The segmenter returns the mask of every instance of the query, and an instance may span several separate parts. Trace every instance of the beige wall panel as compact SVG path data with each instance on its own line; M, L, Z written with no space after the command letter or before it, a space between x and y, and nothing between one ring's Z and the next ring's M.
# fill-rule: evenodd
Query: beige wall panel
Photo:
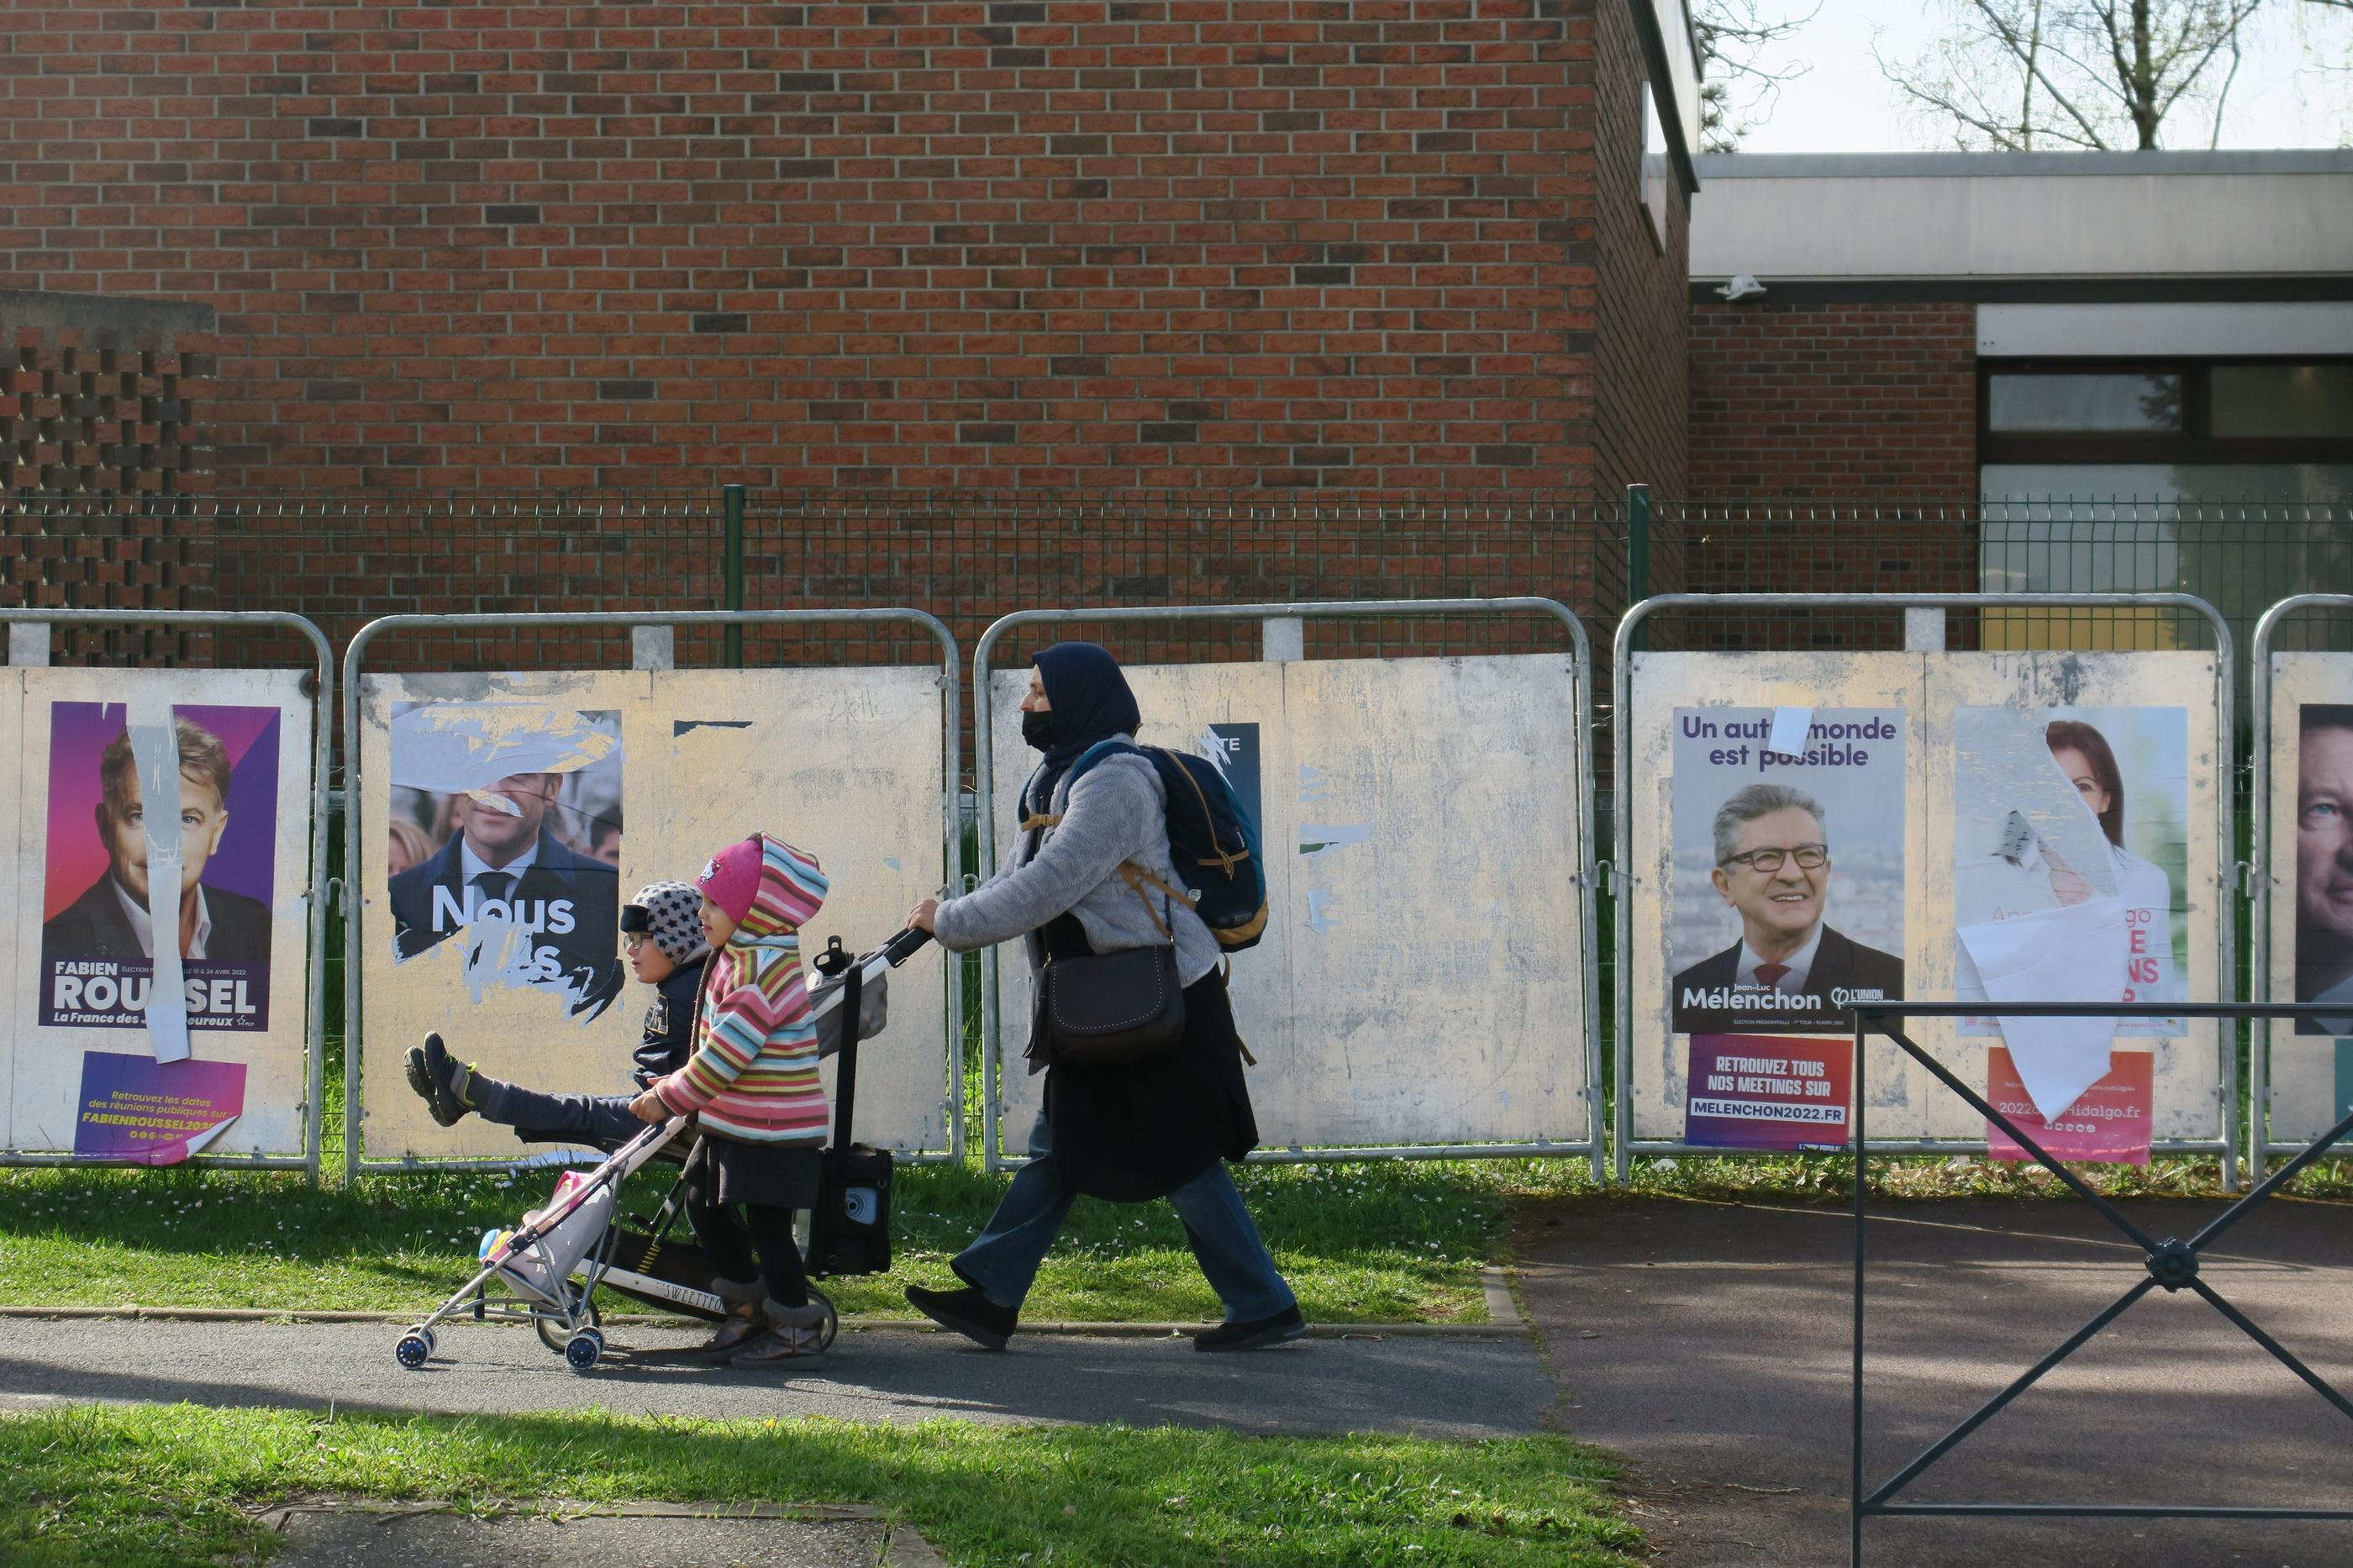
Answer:
M1967 707L2154 707L2186 710L2188 745L2186 981L2189 998L2213 998L2218 979L2217 795L2222 778L2215 741L2214 658L2207 653L2125 653L1638 655L1625 742L1630 748L1630 871L1641 879L1621 907L1629 925L1634 1136L1644 1141L1679 1141L1683 1135L1687 1038L1668 1029L1669 932L1674 919L1672 722L1677 708L1902 709L1907 716L1903 920L1906 994L1924 1001L1954 996L1954 710ZM1868 1132L1874 1141L1915 1138L1983 1139L1984 1120L1890 1042L1867 1052ZM2119 1038L2116 1048L2155 1051L2154 1133L2158 1139L2212 1139L2221 1134L2213 1025L2191 1020L2187 1034L2171 1039ZM1915 1018L1907 1032L1965 1082L1983 1089L1986 1039L1959 1037L1954 1019ZM1835 891L1827 920L1839 920Z
M485 677L370 676L363 684L362 766L369 816L384 820L390 705L406 700L525 700L621 715L623 766L620 898L652 879L692 879L712 851L755 830L768 831L816 854L832 882L825 907L802 932L805 963L836 933L853 948L874 948L903 924L907 909L944 881L942 694L936 671L906 668L628 671ZM429 1029L441 1029L455 1052L496 1076L545 1089L624 1093L649 991L632 981L600 1017L571 1020L559 999L535 990L489 988L474 1001L454 941L396 965L384 896L385 841L373 830L363 847L368 922L364 945L364 1151L369 1158L510 1157L524 1151L509 1131L472 1119L439 1129L401 1079L401 1056ZM856 1134L860 1141L904 1151L946 1147L944 968L929 951L892 976L891 1027L861 1054Z
M1142 740L1204 752L1208 725L1257 723L1262 819L1272 916L1268 938L1232 961L1236 1020L1260 1064L1248 1075L1265 1146L1584 1140L1587 1119L1577 789L1570 664L1566 655L1456 659L1345 660L1137 668L1126 671L1147 721ZM999 951L1006 1148L1021 1152L1042 1081L1025 1074L1029 993L1025 962L1011 945ZM1019 741L1017 705L1026 670L993 680L1000 856L1013 855L1013 795L1037 760Z
M2298 806L2301 709L2306 705L2353 705L2353 654L2291 652L2272 655L2272 799L2256 806L2270 811L2271 866L2267 868L2269 952L2267 999L2284 1003L2297 998ZM2307 1142L2331 1128L2346 1112L2337 1065L2339 1052L2353 1053L2336 1035L2300 1034L2293 1022L2276 1021L2268 1025L2270 1135L2274 1142Z
M0 816L9 847L3 864L17 907L39 913L44 903L52 702L123 703L135 694L161 704L274 708L280 714L267 1030L198 1028L190 1031L193 1056L197 1059L246 1064L243 1112L200 1152L206 1155L300 1154L303 1148L308 984L308 882L312 826L313 700L302 693L303 671L9 668L0 688L0 752L12 764L0 771ZM144 1028L37 1026L43 930L37 918L20 921L4 988L12 1030L5 1147L28 1152L69 1152L74 1148L76 1103L86 1050L136 1055L153 1050Z

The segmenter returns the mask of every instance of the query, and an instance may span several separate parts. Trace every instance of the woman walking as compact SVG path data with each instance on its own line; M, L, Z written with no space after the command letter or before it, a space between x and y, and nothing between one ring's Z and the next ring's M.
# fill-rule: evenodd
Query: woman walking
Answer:
M1197 1351L1253 1350L1300 1337L1306 1326L1224 1166L1259 1141L1215 938L1185 901L1162 890L1180 885L1170 860L1164 784L1149 758L1122 750L1102 756L1072 784L1070 766L1099 742L1132 740L1141 715L1114 658L1096 644L1064 643L1038 653L1021 710L1024 738L1045 757L1018 798L1021 846L987 883L962 898L919 903L909 920L954 952L1023 938L1034 977L1047 962L1172 943L1185 1015L1181 1039L1148 1059L1111 1065L1048 1063L1043 1108L1030 1138L1030 1154L982 1234L951 1262L962 1289L908 1288L907 1300L928 1316L993 1351L1005 1348L1033 1277L1078 1195L1134 1203L1166 1197L1177 1211L1200 1268L1224 1305L1224 1323L1193 1338ZM1031 1041L1033 1072L1046 1043Z

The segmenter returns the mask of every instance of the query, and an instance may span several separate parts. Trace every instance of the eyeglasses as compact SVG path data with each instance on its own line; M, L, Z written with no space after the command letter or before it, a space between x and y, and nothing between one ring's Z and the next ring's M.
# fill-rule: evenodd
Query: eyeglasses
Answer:
M632 954L638 952L649 939L647 933L639 932L630 932L623 935L623 944L625 952Z
M1764 847L1730 857L1722 864L1745 866L1761 874L1772 874L1780 870L1786 860L1793 858L1799 868L1805 870L1820 869L1830 862L1830 856L1826 846L1820 844L1806 844L1790 848Z

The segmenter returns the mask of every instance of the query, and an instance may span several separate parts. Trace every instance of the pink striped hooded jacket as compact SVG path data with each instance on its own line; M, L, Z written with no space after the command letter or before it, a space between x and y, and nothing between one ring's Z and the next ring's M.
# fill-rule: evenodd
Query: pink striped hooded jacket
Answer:
M818 1077L818 1043L798 953L797 930L819 910L829 885L815 857L762 833L759 879L751 905L733 935L708 962L696 1051L680 1069L654 1085L654 1091L672 1112L698 1111L703 1131L747 1142L819 1143L828 1134L828 1100Z

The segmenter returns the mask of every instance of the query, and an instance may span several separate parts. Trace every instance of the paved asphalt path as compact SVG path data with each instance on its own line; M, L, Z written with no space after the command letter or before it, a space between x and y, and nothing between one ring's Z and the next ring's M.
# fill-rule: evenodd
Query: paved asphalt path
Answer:
M1812 1568L1848 1562L1852 1211L1620 1199L1564 1205L1528 1225L1520 1273L1522 1298L1565 1393L1555 1424L1630 1458L1636 1473L1632 1514L1659 1544L1658 1568ZM2353 1509L2353 1425L2195 1296L2154 1291L1915 1483L1917 1500L2199 1503ZM2147 1274L2137 1249L2082 1204L2056 1202L1875 1205L1868 1239L1867 1477L1883 1481ZM2353 1562L2353 1523L1875 1519L1866 1523L1866 1563L1917 1568L2231 1564L2256 1568L2339 1568ZM2353 1205L2272 1201L2221 1239L2202 1278L2338 1388L2353 1394ZM2119 1206L2155 1240L2192 1235L2222 1205L2141 1202Z
M1278 1435L1380 1431L1452 1439L1534 1433L1556 1394L1527 1337L1313 1338L1257 1353L1203 1354L1183 1339L1019 1335L1005 1353L986 1352L955 1335L903 1328L845 1331L827 1357L771 1373L711 1366L688 1353L705 1331L616 1325L607 1360L590 1374L575 1374L524 1326L457 1322L442 1327L436 1358L416 1373L396 1363L396 1326L351 1323L294 1324L13 1319L0 1324L0 1407L49 1399L134 1401L481 1414L601 1407L638 1414L743 1417L815 1414L866 1422L946 1417L985 1422L1173 1424Z

